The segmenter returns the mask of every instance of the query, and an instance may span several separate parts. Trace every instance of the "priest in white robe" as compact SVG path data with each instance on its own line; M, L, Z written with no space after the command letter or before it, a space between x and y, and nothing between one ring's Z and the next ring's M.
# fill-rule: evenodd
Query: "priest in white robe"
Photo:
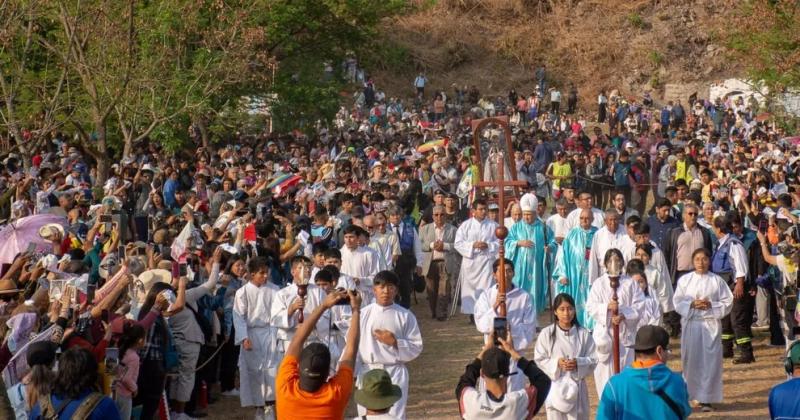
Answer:
M595 323L593 334L598 362L594 372L595 384L598 395L602 395L605 384L613 374L613 358L612 341L614 324L619 325L620 335L620 364L622 368L629 365L633 361L634 353L628 346L633 346L640 311L644 298L641 289L629 276L619 275L616 301L613 300L614 291L611 286L608 274L604 274L592 284L586 306ZM611 249L605 253L604 267L612 273L621 273L623 265L621 252L616 249ZM613 317L612 312L616 306L619 315Z
M493 281L492 263L496 260L499 247L499 242L494 234L497 224L486 217L488 208L485 200L478 199L473 202L473 217L461 224L456 233L454 247L462 257L459 278L461 293L461 312L465 314L474 314L475 301L481 291L489 288Z
M619 223L619 215L613 208L605 212L605 225L596 232L593 238L589 259L589 282L592 283L595 279L604 274L606 271L603 261L608 250L613 249L621 250L624 244L624 239L628 236L623 225ZM626 260L624 260L624 255L620 254L623 258L623 265Z
M312 268L310 260L306 257L298 256L291 261L291 268L293 283L278 291L273 300L270 322L272 326L276 328L276 336L278 343L278 348L282 357L296 331L299 321L299 315L302 311L305 319L312 313L317 306L321 305L326 296L323 290L309 281ZM315 330L306 342L324 342L328 334L330 312L325 312L322 316L321 321L317 323ZM298 284L306 284L306 296L302 299L298 294Z
M275 402L275 378L281 352L277 352L275 332L269 322L272 302L279 288L268 280L269 268L264 258L254 258L248 263L249 282L236 291L233 306L234 343L242 347L239 354L240 397L241 407L256 407L256 416L262 415L266 402Z
M553 304L556 321L541 331L537 339L534 355L534 362L551 378L551 391L545 403L548 420L571 420L588 419L590 414L588 385L585 380L594 370L597 363L595 345L590 331L577 323L575 302L570 295L563 293L555 296ZM577 386L577 394L573 400L566 399L559 389L568 386Z
M361 332L359 344L359 365L357 386L361 387L360 380L362 374L372 369L385 369L391 377L393 383L402 389L402 398L395 403L388 413L400 419L406 419L405 413L409 387L409 374L406 364L417 358L423 349L422 337L414 313L394 303L398 292L399 282L397 275L389 271L381 271L375 276L373 290L376 301L362 309L360 322ZM359 415L366 415L366 408L358 406Z
M529 294L524 290L516 286L513 281L515 271L513 262L506 258L505 263L506 289L505 298L499 296L499 283L495 282L495 284L480 294L475 307L475 321L477 330L483 334L485 343L493 342L494 321L499 315L500 302L505 302L506 308L506 319L507 327L511 334L515 349L522 354L532 344L537 326L536 312ZM509 376L509 392L522 389L526 386L524 373L517 369L516 365L513 361L509 372L518 372ZM495 280L499 277L499 258L493 265Z
M673 299L676 312L681 315L681 357L683 376L686 382L690 398L699 402L704 411L711 411L711 403L720 403L723 398L723 380L722 375L723 365L721 331L721 319L730 313L733 303L733 296L730 288L721 277L709 271L710 263L710 253L701 247L693 253L692 259L695 271L679 277Z

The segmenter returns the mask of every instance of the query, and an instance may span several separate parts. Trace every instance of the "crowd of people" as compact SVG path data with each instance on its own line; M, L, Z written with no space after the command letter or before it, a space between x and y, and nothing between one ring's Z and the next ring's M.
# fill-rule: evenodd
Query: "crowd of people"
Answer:
M549 418L589 418L589 392L600 397L599 419L658 412L685 419L693 406L707 412L723 401L723 358L741 364L755 362L752 327L769 329L770 344L787 348L787 373L798 372L800 347L790 347L796 331L797 273L800 262L800 148L768 119L757 118L758 104L738 98L696 98L657 105L647 92L641 99L599 92L596 117L579 111L577 88L570 86L562 109L560 90L547 86L547 71L540 67L531 95L482 96L475 86L431 93L424 73L413 81L416 96L410 103L387 97L368 79L330 126L319 126L314 133L239 135L209 146L169 154L150 140L100 174L97 163L64 133L56 133L26 157L8 153L0 169L0 320L0 362L8 400L17 418L194 418L207 416L207 403L235 397L259 419L343 418L352 395L361 419L404 419L411 386L408 364L424 351L417 316L445 323L458 311L467 315L485 344L457 382L456 397L462 418L529 418L544 407ZM485 117L504 117L511 127L511 138L495 126L477 134L488 147L473 145L473 122ZM526 185L507 189L508 203L498 201L499 187L479 187L478 180L496 177L498 170ZM682 376L666 368L671 337L680 337ZM495 235L499 223L510 229L503 245ZM427 305L412 306L420 292L427 294ZM614 360L615 329L619 335L619 361ZM549 310L553 324L536 325ZM588 390L587 376L594 375L595 390Z

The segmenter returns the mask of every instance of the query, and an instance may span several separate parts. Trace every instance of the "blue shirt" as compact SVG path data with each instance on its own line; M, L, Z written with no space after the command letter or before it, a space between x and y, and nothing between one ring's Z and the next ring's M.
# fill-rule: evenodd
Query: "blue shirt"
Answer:
M619 374L611 377L605 387L598 407L596 420L622 419L673 420L677 418L683 419L688 418L692 411L689 405L687 386L681 376L673 372L663 362L647 368L639 368L627 367ZM663 398L656 393L664 393L677 407L682 415L678 416Z
M167 207L172 208L176 205L175 194L177 190L179 185L179 181L170 178L164 183L163 194L164 202Z
M107 396L103 396L88 418L88 420L120 420L120 414L113 400ZM78 398L70 402L64 407L59 416L59 420L67 420L71 419L83 400L92 392L88 389ZM58 410L64 398L52 393L51 398L51 402L54 408ZM41 415L41 409L38 402L32 409L28 418L35 419Z
M792 378L772 388L769 395L768 405L771 419L778 420L800 419L800 398L798 398L800 391L800 378Z

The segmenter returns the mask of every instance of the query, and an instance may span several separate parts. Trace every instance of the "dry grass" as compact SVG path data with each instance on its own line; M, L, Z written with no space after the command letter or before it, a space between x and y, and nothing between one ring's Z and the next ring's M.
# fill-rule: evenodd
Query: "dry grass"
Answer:
M458 419L458 409L454 393L455 386L465 366L478 353L483 340L473 326L468 324L466 316L459 316L444 323L431 320L424 297L419 295L420 302L413 307L420 323L424 342L424 350L421 356L410 365L411 381L408 411L408 419ZM724 402L712 413L695 412L691 417L713 419L755 419L768 418L767 399L770 388L785 379L782 365L783 349L767 346L768 336L757 334L754 343L757 362L749 365L733 365L729 360L725 361L723 374L724 386ZM209 419L252 419L252 411L239 408L238 399L224 398L209 408ZM680 342L673 339L673 356L668 365L675 371L680 371ZM591 408L593 415L597 405L593 381L590 376L589 383ZM540 320L540 325L545 326L551 321L544 315ZM351 404L347 416L356 416ZM536 418L545 418L543 410ZM532 349L525 354L532 358Z
M625 2L614 0L563 1L547 0L442 0L431 6L419 5L419 11L387 22L384 34L390 43L405 48L410 60L404 71L386 69L373 75L377 82L393 96L410 97L414 70L425 70L433 88L451 91L451 83L477 85L484 95L505 95L511 87L527 95L533 88L533 69L542 62L547 63L550 82L565 89L572 82L578 87L581 104L592 107L599 89L619 89L624 95L637 94L643 89L654 89L656 97L665 83L683 83L701 80L707 81L738 74L739 69L735 64L725 63L723 55L706 52L706 46L714 41L710 34L726 21L725 14L731 10L730 0L708 0L693 2L674 0L636 0ZM661 60L653 60L654 52Z

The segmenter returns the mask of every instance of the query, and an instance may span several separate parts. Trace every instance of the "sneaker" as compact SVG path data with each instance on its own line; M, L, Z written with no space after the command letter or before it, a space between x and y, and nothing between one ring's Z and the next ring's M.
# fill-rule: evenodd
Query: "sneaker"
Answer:
M221 393L222 396L229 397L239 397L240 395L240 393L238 389L232 389Z
M710 412L714 411L714 409L711 404L707 403L701 403L700 406L702 412Z
M266 420L276 420L275 415L274 406L270 405L269 406L265 406L263 414L263 419Z

